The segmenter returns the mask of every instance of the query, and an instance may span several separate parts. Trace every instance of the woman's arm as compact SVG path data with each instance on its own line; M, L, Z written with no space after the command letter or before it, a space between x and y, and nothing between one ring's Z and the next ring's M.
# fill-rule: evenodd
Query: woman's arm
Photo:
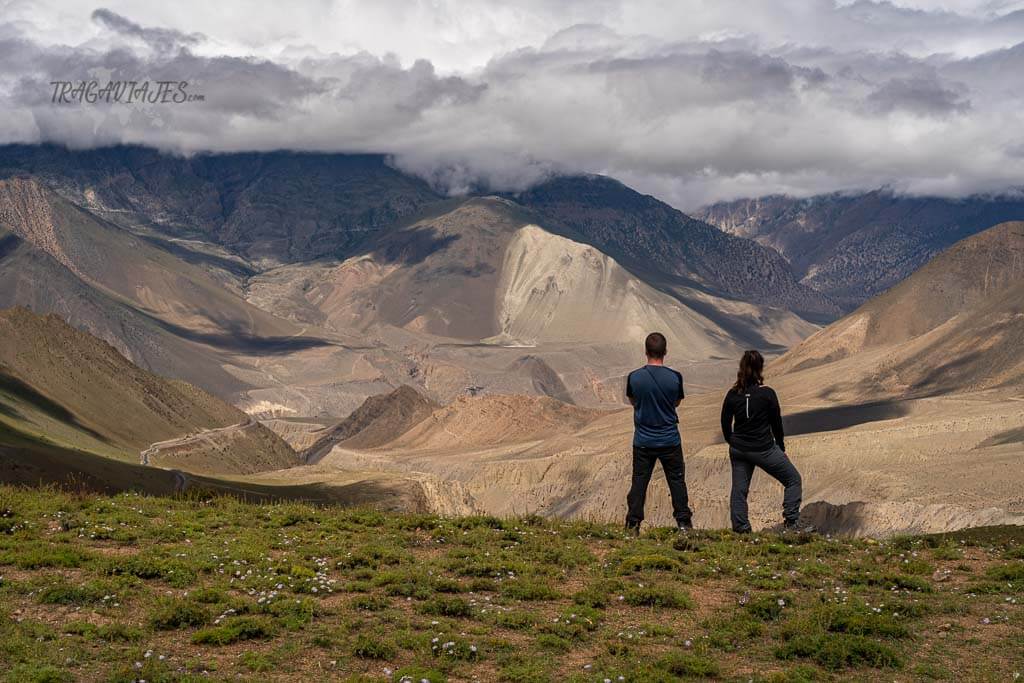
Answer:
M727 393L722 405L721 416L721 427L724 440L726 444L730 444L732 433L732 415L729 409L729 397Z
M781 450L785 451L783 423L782 424L781 409L777 395L773 390L769 389L772 404L770 416L770 426L776 443Z

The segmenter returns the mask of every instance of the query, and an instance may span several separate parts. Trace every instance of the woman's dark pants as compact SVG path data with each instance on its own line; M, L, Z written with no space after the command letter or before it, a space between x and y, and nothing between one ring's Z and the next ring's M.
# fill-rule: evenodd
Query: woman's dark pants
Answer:
M784 451L774 445L765 451L748 451L730 447L730 455L732 474L732 485L730 503L731 524L734 531L743 533L751 531L748 515L747 499L754 470L759 467L778 481L784 486L783 515L786 524L796 524L799 517L802 494L802 481L801 476Z

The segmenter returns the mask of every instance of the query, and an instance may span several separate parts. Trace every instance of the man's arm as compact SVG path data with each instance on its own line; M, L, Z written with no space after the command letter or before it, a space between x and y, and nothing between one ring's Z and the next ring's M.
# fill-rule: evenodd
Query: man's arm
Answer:
M631 405L635 406L635 398L632 391L630 380L632 372L626 377L625 388L625 394L628 401Z
M676 408L681 404L685 397L683 378L681 373L676 372L679 380L678 391L678 395L679 397L675 404Z

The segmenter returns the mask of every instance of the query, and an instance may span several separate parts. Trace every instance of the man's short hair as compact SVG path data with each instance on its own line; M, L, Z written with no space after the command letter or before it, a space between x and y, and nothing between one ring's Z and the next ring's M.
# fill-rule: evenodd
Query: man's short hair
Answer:
M653 332L648 335L645 340L645 351L648 358L661 359L665 357L667 350L667 342L664 335L657 332Z

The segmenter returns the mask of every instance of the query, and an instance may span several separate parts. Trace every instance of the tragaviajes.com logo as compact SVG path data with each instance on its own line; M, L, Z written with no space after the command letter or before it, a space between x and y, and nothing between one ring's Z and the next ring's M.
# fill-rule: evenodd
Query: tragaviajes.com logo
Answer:
M108 81L104 84L96 80L84 81L50 81L53 87L52 104L95 104L99 103L112 104L177 104L205 101L204 95L189 92L189 81L148 80L140 81Z

